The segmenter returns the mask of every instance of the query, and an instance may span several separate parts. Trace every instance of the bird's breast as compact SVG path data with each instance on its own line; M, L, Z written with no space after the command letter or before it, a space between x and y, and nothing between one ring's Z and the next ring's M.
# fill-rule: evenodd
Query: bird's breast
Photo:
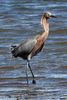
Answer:
M40 37L39 39L38 37L37 42L32 51L30 55L31 55L31 59L33 55L34 56L42 50L44 43L42 39Z

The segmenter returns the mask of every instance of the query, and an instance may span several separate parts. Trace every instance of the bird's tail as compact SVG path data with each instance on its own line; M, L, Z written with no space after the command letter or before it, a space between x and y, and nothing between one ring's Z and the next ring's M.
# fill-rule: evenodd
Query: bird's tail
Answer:
M15 45L13 46L11 46L11 52L13 57L17 57L16 54L16 50L17 46Z

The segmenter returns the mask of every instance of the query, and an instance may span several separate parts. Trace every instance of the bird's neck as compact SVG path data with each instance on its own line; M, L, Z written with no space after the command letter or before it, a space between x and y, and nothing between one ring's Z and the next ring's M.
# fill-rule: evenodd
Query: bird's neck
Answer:
M42 34L42 38L44 38L46 40L48 36L49 32L49 24L47 19L44 19L43 24L42 22L43 29L44 27L44 32Z

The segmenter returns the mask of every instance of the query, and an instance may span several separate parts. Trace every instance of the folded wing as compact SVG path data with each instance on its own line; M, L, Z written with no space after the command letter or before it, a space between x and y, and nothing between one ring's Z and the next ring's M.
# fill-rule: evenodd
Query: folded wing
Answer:
M18 46L14 46L13 50L12 51L13 56L16 57L22 57L23 59L27 59L27 57L30 53L34 47L36 45L37 41L36 39L32 39L28 40L22 43Z

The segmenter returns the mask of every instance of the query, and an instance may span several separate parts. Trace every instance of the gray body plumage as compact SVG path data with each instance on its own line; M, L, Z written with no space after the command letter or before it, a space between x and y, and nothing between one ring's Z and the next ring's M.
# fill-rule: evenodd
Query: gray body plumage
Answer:
M18 46L14 46L12 52L13 56L16 57L20 57L24 59L27 59L29 54L31 53L34 47L37 42L37 40L35 39L31 39L29 40L28 40L22 43Z

